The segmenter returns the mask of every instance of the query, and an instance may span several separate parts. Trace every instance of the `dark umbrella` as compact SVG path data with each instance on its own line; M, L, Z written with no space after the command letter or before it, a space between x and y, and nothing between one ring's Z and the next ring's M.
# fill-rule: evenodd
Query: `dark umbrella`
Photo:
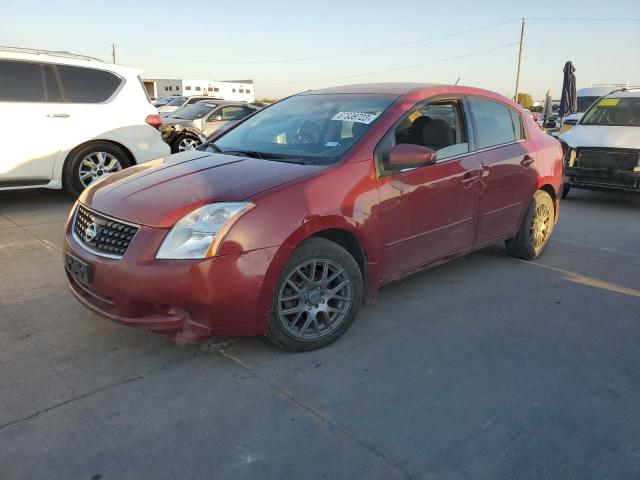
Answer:
M571 61L566 61L564 68L564 75L563 84L560 107L558 114L561 118L576 111L577 107L576 84L575 69Z

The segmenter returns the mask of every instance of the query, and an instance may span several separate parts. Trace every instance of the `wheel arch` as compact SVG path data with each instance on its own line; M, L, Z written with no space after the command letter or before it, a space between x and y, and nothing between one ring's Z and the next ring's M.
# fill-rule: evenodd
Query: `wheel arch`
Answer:
M547 183L540 186L538 190L544 191L549 194L552 200L554 207L554 218L557 222L559 211L558 196L556 191L552 184Z
M292 252L306 240L313 237L325 238L339 244L353 255L361 270L363 278L363 301L372 302L377 293L376 284L372 285L372 274L369 262L369 251L366 244L358 230L359 225L354 219L336 215L331 216L316 217L306 221L286 238L273 257L263 280L263 286L260 303L270 312L272 308L273 290L277 284L283 268ZM266 316L263 320L267 321ZM263 326L266 328L266 322Z
M113 140L107 139L96 138L84 142L76 146L68 152L66 156L64 161L63 166L67 164L67 162L72 155L80 149L85 147L94 143L102 142L111 144L123 150L127 156L132 166L137 164L136 160L134 156L130 150L123 144Z

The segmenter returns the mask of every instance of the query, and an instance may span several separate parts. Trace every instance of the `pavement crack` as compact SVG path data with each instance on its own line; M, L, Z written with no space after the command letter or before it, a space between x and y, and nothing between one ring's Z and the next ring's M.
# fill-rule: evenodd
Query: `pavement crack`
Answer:
M409 479L417 478L408 469L395 461L383 452L371 445L360 439L344 428L338 425L306 403L296 397L290 392L282 388L259 374L251 367L238 358L225 351L224 347L220 348L211 348L212 352L230 361L243 369L252 376L265 384L278 393L281 397L295 405L313 418L326 425L330 428L338 432L353 442L364 448L389 465L402 472Z
M77 396L68 399L64 401L36 411L17 419L1 424L0 425L0 431L17 424L28 421L40 415L89 397L107 390L123 385L135 382L157 372L167 370L193 357L186 357L177 361L162 365L158 367L136 375L130 376L112 383L89 391Z

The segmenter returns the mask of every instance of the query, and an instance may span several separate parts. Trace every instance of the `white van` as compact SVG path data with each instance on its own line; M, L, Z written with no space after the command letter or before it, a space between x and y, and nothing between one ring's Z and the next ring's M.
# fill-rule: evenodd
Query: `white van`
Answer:
M92 183L103 176L126 167L169 154L169 147L163 142L159 130L162 120L148 98L139 76L142 72L136 69L105 63L97 59L63 52L53 52L0 46L0 190L43 187L58 189L62 187L75 196Z

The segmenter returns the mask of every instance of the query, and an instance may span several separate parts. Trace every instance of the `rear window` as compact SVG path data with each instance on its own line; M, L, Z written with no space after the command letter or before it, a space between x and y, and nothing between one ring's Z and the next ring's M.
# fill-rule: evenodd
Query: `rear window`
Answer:
M187 99L186 97L177 97L167 103L166 105L169 106L178 106L178 107L183 105Z
M113 73L101 70L65 65L58 65L58 70L67 98L70 103L100 103L109 99L120 85L123 80Z
M193 104L180 109L168 116L172 118L190 120L194 120L199 119L203 117L209 113L216 105L198 104Z
M42 64L24 62L0 61L0 101L23 102L45 102L45 97Z
M511 114L511 109L505 105L494 101L476 97L470 97L469 101L471 108L471 113L474 120L476 136L476 150L513 142L516 140Z

